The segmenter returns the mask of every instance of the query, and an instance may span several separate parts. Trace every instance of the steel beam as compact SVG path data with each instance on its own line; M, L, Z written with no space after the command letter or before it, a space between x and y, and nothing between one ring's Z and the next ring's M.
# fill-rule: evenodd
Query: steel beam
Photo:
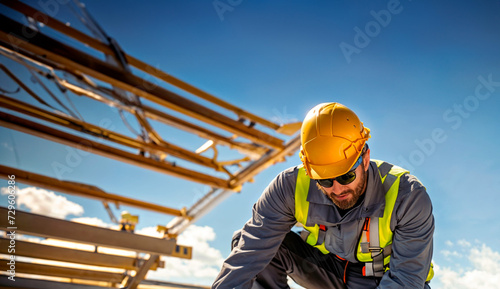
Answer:
M16 256L19 256L58 261L105 267L119 268L129 270L137 270L140 264L147 261L143 259L120 256L86 251L53 246L38 243L16 240L15 243L15 252ZM0 253L8 255L10 254L8 251L10 239L0 238ZM155 270L159 267L158 261L150 266L150 270Z
M274 130L278 130L281 126L272 122L246 111L235 106L208 93L191 85L160 70L133 57L129 55L125 54L127 61L133 66L168 83L194 95L217 105L233 112L237 115L266 126Z
M53 276L65 278L72 278L88 280L103 281L115 283L120 283L125 275L123 274L97 271L87 270L57 266L46 265L33 263L19 262L17 261L15 266L16 268L16 273L34 274L36 275ZM8 267L7 262L0 262L0 270L5 271L9 270Z
M163 239L145 236L123 231L117 231L63 220L20 211L18 209L15 218L16 233L52 238L74 242L121 249L152 254L170 256L174 250L176 245L176 239ZM0 217L7 221L8 210L4 207L0 207ZM0 224L0 230L10 231L6 221Z
M13 288L24 289L109 289L109 287L105 287L74 283L60 282L45 280L40 280L28 278L15 277L15 281L8 280L7 276L0 276L0 288L2 289L6 288L7 289Z
M71 71L77 70L95 78L164 106L209 124L223 129L256 142L277 148L283 148L283 141L277 138L257 130L188 99L182 97L172 92L129 73L124 73L119 69L109 64L62 43L0 14L0 20L3 24L0 28L0 39L7 47L18 51L22 50L48 59ZM31 35L28 41L22 35Z
M81 183L60 180L42 175L25 171L18 169L1 165L0 166L0 178L6 178L7 175L15 175L17 181L25 184L69 194L91 198L103 201L109 201L118 204L132 206L138 208L145 209L174 216L183 217L185 214L180 210L167 207L152 203L147 202L109 193L106 192L97 187Z
M278 131L281 126L237 107L212 95L193 86L158 69L136 58L124 53L126 59L129 64L141 70L183 90L217 105L231 111L240 116L256 122ZM66 25L58 20L19 1L10 1L0 0L1 3L38 21L42 22L47 26L87 45L99 51L112 56L115 52L108 46L100 41L85 34L71 27Z
M238 142L232 139L213 132L209 130L194 124L170 115L163 112L159 110L149 106L143 105L142 109L147 117L153 120L155 120L163 123L198 135L201 137L208 139L213 140L218 143L224 144L233 149L233 148L238 150L245 154L257 155L260 156L264 153L269 150L269 148L252 143L248 143Z
M300 147L301 143L300 139L300 135L298 135L287 142L284 148L280 150L273 150L269 151L266 155L262 156L259 160L255 161L231 178L230 183L231 187L238 187L250 180L256 175L268 167L285 160L286 156L289 156L296 152Z
M283 159L298 149L300 142L298 136L285 145L281 139L274 143L269 139L256 139L254 135L244 135L233 130L240 128L247 133L251 134L253 129L237 122L238 126L232 129L224 126L229 124L217 119L223 126L217 125L210 121L202 118L209 115L195 116L201 106L196 108L194 112L183 110L188 108L192 102L185 108L181 104L183 98L133 75L128 74L100 60L93 58L78 50L61 43L39 32L34 32L27 27L7 18L5 28L0 27L0 44L10 48L27 57L55 63L58 69L66 70L72 73L77 71L106 82L121 89L126 89L138 95L155 102L233 133L265 146L258 146L260 159L254 162L231 178L227 185L232 190L238 189L244 183L251 180L254 176L267 167ZM229 110L252 121L261 122L237 108L167 74L132 57L125 54L126 59L130 64L147 73L185 90L197 96ZM190 123L165 114L152 108L148 112L148 107L138 107L143 110L146 117L192 132L217 141L216 137L207 137L211 132L207 130L203 131ZM52 26L50 16L45 15L49 21L45 24L52 28L89 45L107 54L113 55L114 53L108 46L93 38L85 35L72 28L65 28L55 18ZM263 123L280 133L291 135L300 128L300 123L288 124L280 127L275 124ZM32 8L18 7L26 4L12 4L11 6L18 6L17 10L26 15L36 16L37 11ZM194 218L189 212L204 212L208 206L200 205L188 211L188 215ZM231 138L221 137L220 142L231 145ZM254 144L240 143L244 146L248 145L250 151L256 148ZM228 190L219 186L214 186L224 191L223 195L227 195ZM31 37L24 39L22 32L28 33ZM274 148L269 150L268 146Z
M148 272L150 267L159 260L159 255L151 255L147 261L142 265L136 273L136 275L128 280L126 288L129 289L136 289L139 284L146 276L147 272Z
M85 133L89 135L98 137L105 140L136 149L156 153L160 152L174 156L183 159L187 160L196 164L212 168L216 170L221 170L221 166L211 159L169 143L162 140L160 144L146 143L132 138L100 127L68 116L51 112L9 97L0 93L0 106L12 110L44 120L59 125L61 125L76 131Z
M104 53L110 55L114 53L112 49L107 45L96 39L87 35L56 19L20 1L4 0L0 0L0 3L25 15L30 17L36 21L40 22L50 27L55 30L60 32L84 44L86 44L96 50Z
M89 151L93 153L141 167L172 175L176 177L183 178L191 181L218 187L230 189L234 189L228 185L226 180L184 168L162 161L158 161L153 159L131 153L94 141L54 129L50 127L11 115L6 113L0 112L0 126L2 126L40 137L66 145Z
M246 143L235 141L230 138L211 131L207 129L176 117L144 104L140 107L130 104L125 105L114 102L96 93L70 83L65 81L60 82L60 84L76 94L88 97L89 98L106 104L110 106L116 106L132 114L136 110L142 110L147 118L158 121L162 123L193 134L206 139L213 140L218 143L236 149L244 154L256 155L260 156L268 150L268 148L252 143Z

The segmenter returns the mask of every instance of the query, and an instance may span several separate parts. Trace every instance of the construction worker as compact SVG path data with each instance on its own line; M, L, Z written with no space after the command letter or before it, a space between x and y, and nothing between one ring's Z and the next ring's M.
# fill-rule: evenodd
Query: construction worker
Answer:
M135 227L138 222L138 215L132 215L127 211L123 211L121 214L120 224L119 229L120 231L124 231L134 233Z
M288 288L287 275L304 288L430 288L428 284L433 275L431 260L432 256L434 224L431 201L424 187L418 179L402 168L385 162L370 159L370 150L366 144L371 132L349 108L338 103L322 103L310 110L302 123L300 157L303 165L290 168L280 173L269 185L253 207L253 216L233 238L233 248L211 288ZM290 229L300 222L304 230L300 235Z

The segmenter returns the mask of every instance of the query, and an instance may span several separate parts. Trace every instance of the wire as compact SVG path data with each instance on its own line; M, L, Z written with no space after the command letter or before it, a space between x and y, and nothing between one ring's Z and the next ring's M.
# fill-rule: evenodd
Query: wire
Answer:
M75 118L83 120L83 119L76 114L60 101L50 90L38 77L31 69L28 69L38 84L40 84L49 95L53 99L61 106L72 116Z
M123 110L121 109L119 109L119 114L123 122L128 129L135 135L141 137L143 137L142 134L138 133L129 123L126 119L123 113Z
M14 94L19 92L20 91L20 87L16 87L18 88L14 91L10 91L3 89L0 87L0 92L7 94Z
M81 13L81 14L76 11L73 7L72 5L68 5L68 6L73 13L90 31L95 37L100 39L102 41L107 42L106 36L100 28L101 27L96 27L96 24L87 12L83 4L78 1L75 0L74 3L79 9Z
M52 68L35 61L26 59L25 57L21 57L16 53L9 50L0 50L0 54L25 66L37 83L41 85L47 93L73 117L84 121L83 118L67 95L65 91L61 87L59 83L61 81ZM59 100L45 85L39 78L35 73L35 72L45 77L56 84L69 102L70 104L76 112L76 114L72 111ZM0 63L0 68L10 77L24 89L28 94L34 98L40 103L56 111L64 114L64 113L50 105L32 91L20 80L6 67ZM35 63L45 68L51 72L45 72L29 64L28 65L28 61ZM0 88L1 91L6 91Z
M56 110L56 109L42 99L37 95L19 79L6 67L2 64L0 62L0 69L4 71L8 76L22 88L32 97L36 100L43 105L44 105Z

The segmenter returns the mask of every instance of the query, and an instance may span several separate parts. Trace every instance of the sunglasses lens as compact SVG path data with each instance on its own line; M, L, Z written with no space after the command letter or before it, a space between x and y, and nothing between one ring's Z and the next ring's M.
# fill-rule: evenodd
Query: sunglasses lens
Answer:
M316 180L319 185L326 188L329 188L333 186L333 183L334 179L318 179L320 180Z
M353 182L356 178L356 174L354 170L336 178L337 182L342 185L346 185Z

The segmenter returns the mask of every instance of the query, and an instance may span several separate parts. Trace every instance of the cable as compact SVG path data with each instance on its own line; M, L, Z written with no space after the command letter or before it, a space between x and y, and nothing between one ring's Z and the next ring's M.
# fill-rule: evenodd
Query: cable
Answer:
M119 114L123 122L130 131L135 135L143 138L142 134L138 133L128 122L123 114L123 110L118 108Z
M14 94L19 92L20 91L20 87L16 87L18 88L14 91L10 91L3 89L0 86L0 92L1 92L5 94Z
M80 118L72 111L57 98L50 90L38 77L31 69L28 69L38 84L40 84L49 95L53 99L61 106L72 116L75 118L82 120L84 120Z
M95 37L100 39L102 41L108 42L107 41L105 33L103 36L103 31L97 26L96 28L96 23L90 16L86 11L84 4L83 4L78 1L74 0L74 4L78 7L81 13L81 14L76 11L73 7L72 5L68 5L68 6L73 13L82 23L82 24L86 26Z

